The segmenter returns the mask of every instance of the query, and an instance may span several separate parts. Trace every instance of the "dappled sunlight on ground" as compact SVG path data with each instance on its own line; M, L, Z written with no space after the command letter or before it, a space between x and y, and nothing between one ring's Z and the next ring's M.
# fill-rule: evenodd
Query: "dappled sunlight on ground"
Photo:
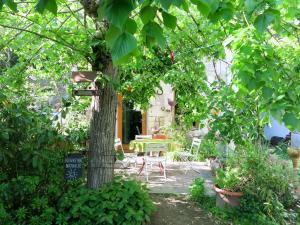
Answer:
M150 225L195 225L213 225L217 224L211 216L200 208L195 205L190 201L189 201L187 196L181 195L159 194L151 194L151 197L155 204L157 209L155 213L152 215Z
M136 168L132 164L129 168L123 169L116 169L116 174L123 175L127 177L131 177L139 180L146 184L149 189L149 193L162 193L185 194L189 194L189 187L192 183L194 179L200 177L204 178L207 191L209 195L213 195L214 193L212 190L213 183L213 179L210 168L206 163L202 162L193 162L190 167L187 163L181 162L168 162L166 167L167 179L165 180L161 175L158 166L153 164L152 169L150 169L149 180L150 181L146 182L144 171L139 175L138 174L139 169L141 168L141 164L138 164Z

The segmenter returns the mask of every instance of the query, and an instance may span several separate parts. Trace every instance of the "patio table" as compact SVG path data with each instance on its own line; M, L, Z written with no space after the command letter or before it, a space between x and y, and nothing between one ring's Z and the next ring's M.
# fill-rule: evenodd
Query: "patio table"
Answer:
M168 145L168 151L174 151L178 146L177 142L176 144L172 139L139 139L135 140L132 140L129 144L129 149L139 153L144 152L145 146L148 143L167 143Z

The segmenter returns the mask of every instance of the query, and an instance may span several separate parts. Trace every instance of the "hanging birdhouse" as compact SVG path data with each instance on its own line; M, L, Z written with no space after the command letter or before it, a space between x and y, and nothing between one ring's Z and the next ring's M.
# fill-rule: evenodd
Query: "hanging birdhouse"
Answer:
M97 73L94 71L73 71L71 74L71 78L73 83L88 82L92 83L93 81L97 87L97 83L95 80L97 76ZM100 91L98 90L93 89L89 88L90 89L80 90L73 90L73 95L76 96L100 96Z
M97 76L97 73L94 71L73 71L71 74L71 76L72 82L76 83L85 82L94 82Z

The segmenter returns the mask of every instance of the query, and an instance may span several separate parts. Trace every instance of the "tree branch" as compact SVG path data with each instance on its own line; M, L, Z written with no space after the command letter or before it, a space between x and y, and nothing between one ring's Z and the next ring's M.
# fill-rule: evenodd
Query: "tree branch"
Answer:
M176 26L181 32L185 34L185 35L196 47L201 49L202 46L201 46L187 33L177 24ZM219 60L227 64L227 65L231 65L230 63L222 59L218 58L217 59ZM208 55L214 58L216 58L212 53L208 53ZM175 32L174 29L173 32ZM210 45L213 46L215 45Z
M1 27L6 28L12 29L24 32L30 33L41 38L46 39L47 39L56 43L64 46L67 47L72 50L75 51L82 53L83 53L85 56L86 52L80 49L78 49L75 47L66 43L64 43L58 40L47 36L39 33L22 28L15 27L7 25L1 24L0 25Z
M20 31L16 33L13 38L12 38L5 43L5 44L0 50L4 49L4 47L9 46L10 43L14 40L25 31ZM27 25L22 29L27 29L33 25L33 23L31 23Z
M221 79L217 72L216 67L215 61L213 59L212 61L214 70L216 77L220 83Z
M72 10L68 4L65 4L66 6L70 11L73 16L79 23L80 24L83 26L90 35L93 35L87 30L89 29L86 29L86 21L85 24L82 23L80 19L76 16L74 11Z

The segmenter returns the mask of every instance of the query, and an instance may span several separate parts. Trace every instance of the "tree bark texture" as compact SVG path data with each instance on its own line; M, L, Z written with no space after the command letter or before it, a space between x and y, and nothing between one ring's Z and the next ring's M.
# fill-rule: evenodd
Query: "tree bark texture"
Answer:
M113 180L114 174L115 153L114 146L116 120L117 96L116 92L112 86L107 83L103 88L99 88L100 92L100 96L93 97L92 108L92 112L91 127L90 131L91 139L89 150L88 161L88 175L87 184L89 188L98 188L105 184L110 182ZM106 74L114 78L116 76L117 70L112 67L112 63L106 70Z
M112 85L107 82L107 83L98 87L100 91L100 96L94 96L92 102L92 116L90 130L90 142L88 154L88 169L87 186L90 188L98 188L112 181L114 176L114 166L116 154L114 147L117 101L117 94ZM105 34L109 26L106 21L99 21L97 11L98 7L103 4L103 0L79 0L83 6L86 14L93 20L96 30L93 38L99 41L97 45L91 45L93 62L92 65L93 71L102 72L105 76L109 76L111 79L115 79L117 75L117 69L113 67L111 55L105 44Z

